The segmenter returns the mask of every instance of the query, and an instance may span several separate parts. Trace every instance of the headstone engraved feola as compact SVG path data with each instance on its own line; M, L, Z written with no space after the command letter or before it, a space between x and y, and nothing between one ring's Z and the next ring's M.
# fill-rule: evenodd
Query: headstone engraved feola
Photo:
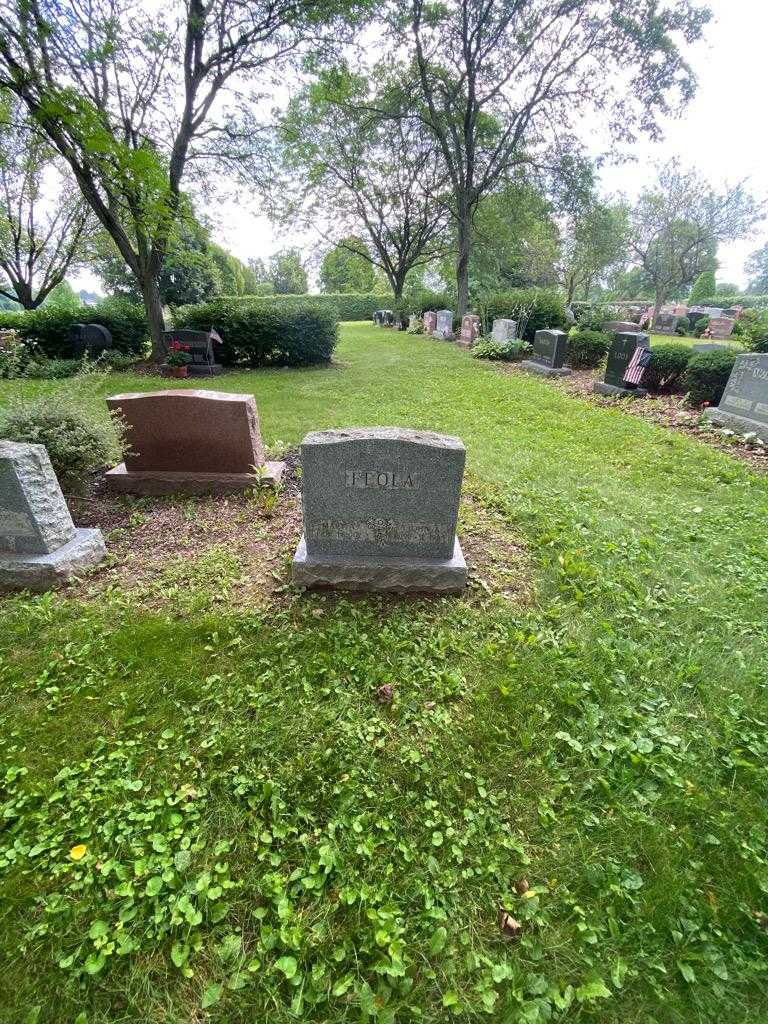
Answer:
M125 461L106 474L107 487L113 492L147 495L172 494L226 493L245 490L261 484L276 485L282 478L284 462L265 462L255 398L251 395L203 390L172 389L145 393L118 394L107 399L108 410L121 416L127 428L126 438L129 448Z
M716 424L743 433L754 433L763 440L768 442L768 353L745 353L737 357L718 407L705 410L704 416Z
M453 329L453 323L454 315L452 311L448 310L439 310L436 315L437 317L436 326L433 332L433 337L443 340L453 340L454 336Z
M304 587L326 586L343 589L455 593L466 585L467 571L456 530L466 450L458 438L432 433L395 428L362 428L309 433L303 440L301 450L304 532L293 560L293 581Z
M568 355L568 336L565 332L558 330L540 330L535 333L533 345L533 352L530 357L522 361L520 365L526 371L549 377L559 377L571 374L571 369L564 365Z
M515 320L501 318L493 320L492 334L492 338L496 341L503 343L516 339L517 323Z
M0 590L23 589L44 591L64 582L79 571L100 562L106 555L103 537L99 529L78 529L74 525L46 450L42 445L0 441Z
M646 333L632 332L616 332L609 351L604 382L593 382L593 391L598 394L622 397L628 396L643 397L647 395L647 391L640 386L650 351L649 337Z

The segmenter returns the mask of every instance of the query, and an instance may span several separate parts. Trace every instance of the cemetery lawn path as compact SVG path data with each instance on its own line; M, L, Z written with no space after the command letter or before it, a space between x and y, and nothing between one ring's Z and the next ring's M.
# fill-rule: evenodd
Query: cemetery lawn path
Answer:
M754 1024L768 1019L768 479L709 447L616 410L593 406L531 377L503 374L444 343L348 323L332 368L232 373L214 381L215 389L255 393L267 445L294 448L307 430L356 425L408 426L459 435L467 445L468 488L530 553L532 599L524 605L474 589L467 598L436 601L297 596L281 585L267 604L234 608L227 597L242 566L226 547L206 561L193 550L153 583L153 602L116 588L78 599L64 594L0 599L0 950L1 1024L226 1024L480 1022L532 1024L544 1021ZM169 382L119 373L78 396L101 409L104 393L168 386ZM501 933L499 907L521 926L517 939ZM23 386L0 380L0 403L13 398ZM376 689L393 683L392 705L376 701ZM41 382L23 385L31 394L63 386Z

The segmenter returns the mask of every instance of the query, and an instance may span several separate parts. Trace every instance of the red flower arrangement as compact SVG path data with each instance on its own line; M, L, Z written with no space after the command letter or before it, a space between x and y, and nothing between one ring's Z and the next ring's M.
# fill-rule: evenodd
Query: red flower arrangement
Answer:
M169 343L166 362L168 366L187 366L191 361L190 350L190 346L181 343L176 340L174 340Z

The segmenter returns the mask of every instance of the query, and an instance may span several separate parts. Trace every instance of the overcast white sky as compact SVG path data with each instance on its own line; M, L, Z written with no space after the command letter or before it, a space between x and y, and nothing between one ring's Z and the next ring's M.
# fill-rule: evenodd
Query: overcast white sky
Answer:
M665 140L658 144L638 144L632 151L634 162L604 169L602 177L602 191L634 198L654 177L654 164L678 155L686 165L694 167L715 186L749 179L751 189L762 199L768 195L768 132L765 128L766 75L768 28L768 0L708 0L715 17L708 27L706 40L691 49L689 56L699 79L698 93L681 118L665 123ZM217 226L217 241L242 260L259 257L263 259L286 245L297 244L306 250L310 242L275 228L258 211L258 203L241 194L238 198L204 210ZM763 223L752 239L720 246L718 280L746 284L743 263L750 253L768 239L768 222ZM100 290L98 279L87 273L72 281L77 286Z

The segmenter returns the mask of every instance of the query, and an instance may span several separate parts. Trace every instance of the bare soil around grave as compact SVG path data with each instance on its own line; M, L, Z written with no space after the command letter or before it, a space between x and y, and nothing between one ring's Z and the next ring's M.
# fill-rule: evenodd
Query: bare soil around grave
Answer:
M227 606L238 609L291 600L299 593L291 584L291 561L302 531L302 521L297 452L288 452L283 486L276 492L266 488L238 495L136 498L110 495L97 485L95 495L86 499L68 495L69 507L77 526L101 528L107 544L109 560L64 590L67 595L94 601L109 592L119 593L149 609L183 609ZM528 604L533 594L531 557L523 540L514 533L502 511L484 503L477 492L465 483L458 533L469 569L469 586L460 600L482 603L497 595L520 606Z
M701 411L689 406L681 395L667 394L635 399L629 398L616 398L595 394L592 390L592 383L602 379L602 373L591 370L577 370L567 377L555 378L539 378L543 382L596 405L606 408L616 408L618 404L622 411L653 423L658 426L684 434L717 449L742 462L746 463L756 472L768 473L768 447L752 446L737 435L725 434L701 418ZM514 375L527 373L514 363L495 363L502 373Z

